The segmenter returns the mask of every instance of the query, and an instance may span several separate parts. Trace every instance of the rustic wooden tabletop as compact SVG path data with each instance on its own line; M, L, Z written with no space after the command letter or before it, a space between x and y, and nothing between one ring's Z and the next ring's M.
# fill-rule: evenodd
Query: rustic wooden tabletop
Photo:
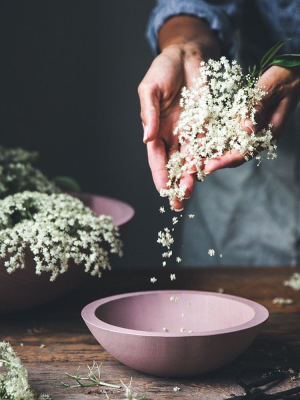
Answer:
M270 368L279 366L284 369L293 368L296 373L300 365L300 293L283 285L283 281L291 276L293 272L300 272L300 268L215 268L183 269L176 272L177 280L170 282L168 271L161 269L154 271L114 271L106 273L101 280L93 279L75 292L53 303L33 310L1 315L0 339L9 341L22 359L28 370L31 384L36 393L48 393L54 400L105 399L106 395L102 387L73 389L61 387L61 381L68 382L65 372L75 373L78 366L82 366L83 373L87 364L91 365L94 360L101 364L102 378L105 382L118 384L121 378L126 384L133 378L133 387L140 396L146 392L148 399L223 399L245 393L235 382L235 372L245 366ZM231 364L215 372L190 379L165 379L146 375L133 370L119 363L99 345L88 330L80 316L81 309L89 302L108 295L142 290L183 289L216 291L222 287L225 293L241 296L259 302L271 312L269 320L263 331L247 351ZM300 385L300 381L288 379L272 391L283 390ZM282 307L271 302L276 297L290 298L294 300L294 304ZM124 398L124 390L110 389L106 391L110 397L118 399ZM159 279L154 285L150 283L150 276L155 276ZM174 392L173 387L179 387L180 391Z

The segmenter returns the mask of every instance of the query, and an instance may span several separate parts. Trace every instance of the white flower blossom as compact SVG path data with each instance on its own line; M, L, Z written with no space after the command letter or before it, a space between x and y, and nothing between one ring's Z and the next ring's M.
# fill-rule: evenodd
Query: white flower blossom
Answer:
M171 209L175 199L182 201L185 196L186 187L180 185L180 180L184 172L195 168L197 177L200 181L205 179L204 168L208 161L216 159L226 153L232 151L243 156L247 160L255 156L260 164L262 159L261 152L266 150L268 159L277 157L276 152L277 147L272 136L271 125L257 132L249 134L242 129L240 120L247 117L255 124L256 103L261 100L266 93L263 89L257 85L258 80L248 75L243 75L242 69L235 60L231 64L224 56L219 61L211 60L202 63L194 80L194 86L189 88L183 87L179 106L183 109L180 115L178 124L174 131L178 138L182 150L173 153L167 164L168 176L167 189L161 189L161 195L169 198Z
M162 253L162 257L165 258L170 258L172 256L172 252L170 249L170 251Z
M173 390L175 392L180 391L180 388L178 387L174 387Z
M160 214L161 213L165 213L165 209L162 205L159 209Z
M162 244L163 247L168 247L166 248L170 249L170 247L174 242L174 240L171 234L169 229L168 228L164 228L164 232L160 231L158 234L158 238L157 242Z
M176 262L179 263L183 260L179 257L176 257Z
M299 291L300 289L300 274L296 272L297 273L293 273L291 277L287 280L286 279L283 283L284 286L288 286L294 289L294 290Z
M208 252L209 256L211 256L211 257L215 255L215 250L213 249L209 249Z
M151 283L154 283L158 280L154 277L152 277L150 280Z
M295 303L294 302L293 300L288 298L289 299L279 298L274 298L272 301L273 304L278 304L282 306L282 307L287 305L291 305Z
M174 274L170 274L170 279L171 281L176 280L176 275Z
M191 219L192 219L196 216L194 214L190 214L187 216Z
M0 198L4 198L9 195L27 190L36 191L50 194L60 192L59 188L44 175L41 171L31 165L38 159L38 152L31 152L18 148L8 149L0 146Z
M1 370L0 375L0 399L21 400L51 400L50 396L45 394L41 395L37 398L32 391L29 384L28 379L28 374L26 368L22 364L20 359L11 346L8 342L0 342L0 366Z
M178 217L173 217L172 220L173 225L177 224L178 222Z
M67 271L71 261L78 265L83 264L85 272L89 272L93 275L101 276L101 269L111 269L109 258L109 253L115 253L122 256L122 243L119 237L119 229L114 225L111 217L104 215L96 216L92 210L87 207L78 199L66 194L50 194L25 191L7 197L0 201L0 258L6 260L4 264L9 274L25 267L25 256L27 249L31 252L36 265L36 274L40 275L43 271L51 273L50 281L54 281L57 276Z

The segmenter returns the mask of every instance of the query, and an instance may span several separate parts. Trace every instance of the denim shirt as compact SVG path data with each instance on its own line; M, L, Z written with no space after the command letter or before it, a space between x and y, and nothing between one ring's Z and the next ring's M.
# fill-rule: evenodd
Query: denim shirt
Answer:
M299 104L290 121L285 134L278 144L278 158L274 160L264 160L260 166L253 160L238 168L219 170L207 177L203 183L196 184L195 191L191 198L187 201L182 220L181 237L178 243L177 254L181 256L183 265L195 266L200 265L254 265L300 265L300 109ZM282 48L282 53L300 53L300 0L159 0L150 17L146 35L155 54L159 52L157 37L159 29L168 18L179 14L193 15L207 21L211 28L219 37L222 47L222 53L230 58L236 57L245 66L256 64L265 52L277 42L289 38L294 38ZM208 249L214 249L217 254L213 257L207 256ZM195 219L186 218L189 213L195 214Z

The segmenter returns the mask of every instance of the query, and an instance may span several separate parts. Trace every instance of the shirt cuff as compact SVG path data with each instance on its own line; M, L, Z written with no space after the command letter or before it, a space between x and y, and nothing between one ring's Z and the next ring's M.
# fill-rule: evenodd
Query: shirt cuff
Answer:
M234 30L234 28L226 14L221 8L220 6L215 6L198 0L197 2L188 0L182 1L174 0L170 0L162 4L157 6L151 13L147 29L146 36L155 55L158 55L160 52L157 39L158 32L167 19L173 16L180 15L191 15L206 20L212 30L215 31L222 45L222 54L231 59L234 57L236 50L237 42Z

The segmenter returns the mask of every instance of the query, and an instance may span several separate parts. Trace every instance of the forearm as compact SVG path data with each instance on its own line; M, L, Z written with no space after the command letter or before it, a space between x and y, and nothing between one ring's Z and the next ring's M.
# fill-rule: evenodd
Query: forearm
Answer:
M192 16L181 15L173 17L165 22L165 23L159 31L158 36L158 42L160 50L162 51L173 46L179 47L182 51L188 55L197 57L200 56L202 60L206 60L210 58L219 58L221 53L221 47L218 38L205 21Z

